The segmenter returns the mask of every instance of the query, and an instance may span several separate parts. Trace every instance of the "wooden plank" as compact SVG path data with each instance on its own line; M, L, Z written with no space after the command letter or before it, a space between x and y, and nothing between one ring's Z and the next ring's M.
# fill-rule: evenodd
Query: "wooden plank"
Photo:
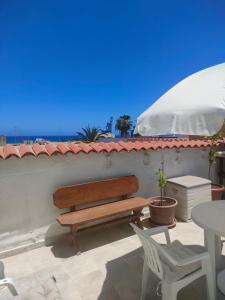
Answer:
M79 232L82 231L90 230L98 228L108 228L110 226L126 222L135 222L136 220L136 216L132 215L130 215L121 217L111 220L107 220L107 221L92 225L81 228L79 228Z
M138 197L133 198L119 201L110 203L89 208L74 212L66 213L61 215L57 217L57 221L63 226L76 225L82 225L105 218L110 217L127 212L132 211L137 211L149 205L149 201L150 200Z
M107 228L113 225L114 225L126 222L135 222L137 218L135 215L130 214L125 216L124 216L116 218L117 219L107 220L106 220L100 223L95 224L91 224L88 226L78 228L78 231L81 232L89 230L94 230L97 228ZM71 230L69 233L64 235L64 238L70 241L72 240L71 234Z
M53 194L54 204L59 208L68 208L72 206L80 205L106 199L132 194L138 191L139 186L138 185L138 181L136 176L132 175L130 176L126 176L108 179L91 182L80 184L62 187L57 189Z

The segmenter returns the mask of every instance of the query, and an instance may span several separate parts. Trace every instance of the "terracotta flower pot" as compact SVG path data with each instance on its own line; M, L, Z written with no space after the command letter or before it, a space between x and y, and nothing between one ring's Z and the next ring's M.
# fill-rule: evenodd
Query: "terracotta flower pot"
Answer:
M154 226L167 226L170 228L176 226L175 214L175 210L178 203L176 199L168 197L163 197L163 205L161 205L161 196L157 196L155 197L150 198L150 206L149 204L150 210L150 223Z
M222 198L223 192L225 191L225 187L219 184L215 184L213 182L211 186L212 196L212 200L221 200Z

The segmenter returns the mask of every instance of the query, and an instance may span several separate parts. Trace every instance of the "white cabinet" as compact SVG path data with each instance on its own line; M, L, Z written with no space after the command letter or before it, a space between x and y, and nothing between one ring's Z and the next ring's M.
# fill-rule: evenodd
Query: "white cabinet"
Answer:
M176 217L184 221L187 221L191 219L191 212L192 208L201 203L206 202L211 200L211 181L207 179L199 177L193 176L184 176L168 179L168 183L166 189L166 196L175 198L178 202L176 209Z

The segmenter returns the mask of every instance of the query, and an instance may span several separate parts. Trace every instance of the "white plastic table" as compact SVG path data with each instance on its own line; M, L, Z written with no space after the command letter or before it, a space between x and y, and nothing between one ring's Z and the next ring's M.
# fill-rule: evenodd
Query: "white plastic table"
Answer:
M214 278L214 282L216 285L216 270L221 270L224 266L225 261L221 253L221 236L225 236L225 200L220 200L216 201L212 201L204 203L198 205L192 209L192 218L195 223L204 229L204 237L205 245L210 255L212 267L212 271Z

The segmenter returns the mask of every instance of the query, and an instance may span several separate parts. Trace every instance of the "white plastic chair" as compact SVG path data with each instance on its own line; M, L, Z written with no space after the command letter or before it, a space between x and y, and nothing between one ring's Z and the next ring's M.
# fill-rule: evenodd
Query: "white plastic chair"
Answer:
M0 282L0 289L6 287L9 289L13 296L19 295L18 294L17 289L16 289L14 281L10 278L3 278L5 279L1 279Z
M4 267L4 265L1 260L0 263L0 292L1 294L1 290L5 288L6 286L9 289L13 296L14 296L18 295L14 282L11 278L5 278Z
M164 226L150 229L142 230L135 225L131 223L132 227L138 236L143 246L145 256L144 259L142 285L142 291L141 300L145 300L147 295L149 269L160 279L162 298L164 300L173 300L177 299L177 295L180 290L198 278L204 275L206 276L208 299L211 300L215 300L215 287L213 283L213 278L211 274L211 267L209 254L206 252L200 254L196 254L188 248L184 246L178 241L171 242L167 227ZM164 232L166 240L166 245L160 245L150 236Z

